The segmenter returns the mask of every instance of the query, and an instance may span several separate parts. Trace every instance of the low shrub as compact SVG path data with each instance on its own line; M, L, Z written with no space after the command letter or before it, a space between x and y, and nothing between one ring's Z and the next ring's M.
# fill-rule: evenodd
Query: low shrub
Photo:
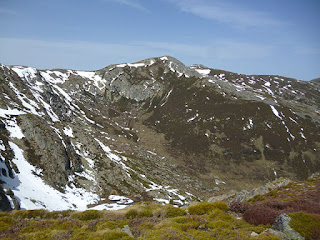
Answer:
M19 219L25 219L42 218L46 218L47 214L48 216L50 212L46 210L42 209L38 210L20 210L13 212L13 217Z
M243 215L243 219L251 224L256 225L264 224L263 225L269 224L273 224L276 218L279 214L279 212L275 210L265 206L259 205L254 205L249 208L249 209L245 211Z
M208 215L210 220L221 220L228 221L232 219L232 216L229 214L219 209L213 209L213 211L212 209Z
M312 214L320 214L320 204L316 202L312 202L307 200L299 199L301 200L295 200L288 203L289 207L293 209L295 211L303 211Z
M170 218L181 216L182 216L186 215L186 211L183 209L176 207L175 207L172 205L168 205L164 207L165 211L165 217Z
M262 201L267 199L266 198L262 196L259 194L255 196L249 200L248 201L248 202L253 203L258 201Z
M249 208L250 204L246 202L234 201L236 202L232 202L229 207L230 210L237 213L244 213Z
M189 237L186 239L193 239L202 240L215 239L214 234L210 232L196 230L194 229L189 229L186 233L186 235Z
M135 209L132 209L128 210L125 214L126 218L128 219L132 219L137 217L138 215L138 211Z
M142 239L155 240L164 240L173 239L177 240L182 239L180 240L187 239L188 239L186 233L183 231L179 229L177 229L173 227L165 227L167 228L162 228L158 230L153 230L146 232L146 233L142 238Z
M207 214L214 209L219 209L226 212L229 209L226 203L221 201L217 201L217 202L210 203L206 202L202 202L188 207L188 212L192 215L200 215Z
M116 221L104 220L105 221L100 221L97 225L97 227L96 227L98 231L107 230L107 229L111 230L120 229L118 228L122 229L125 225L128 225L128 221L126 220L120 220Z
M320 239L320 215L310 214L302 212L298 212L290 214L291 219L290 224L290 226L298 232L304 237L308 240L308 239L313 240Z
M114 239L121 240L133 240L136 238L131 237L126 233L121 231L113 230L107 230L109 231L105 231L97 232L92 234L92 237L89 237L88 240L102 239L105 240L116 240Z
M160 221L160 219L156 217L151 217L153 218L139 218L131 219L128 224L129 225L134 236L140 236L150 229Z
M82 221L92 220L101 218L103 216L103 212L102 211L94 210L86 210L86 211L74 213L72 216L74 218L78 219Z
M74 220L74 219L70 221L57 221L54 223L52 228L58 230L63 230L76 229L82 227L82 225L80 221L78 220Z
M207 225L207 227L213 229L221 231L224 230L232 230L230 229L234 228L234 224L231 222L221 220L217 220L215 221L209 221Z
M138 212L138 216L139 218L146 217L152 217L153 215L153 211L152 209L147 207L143 207L141 210L140 208Z

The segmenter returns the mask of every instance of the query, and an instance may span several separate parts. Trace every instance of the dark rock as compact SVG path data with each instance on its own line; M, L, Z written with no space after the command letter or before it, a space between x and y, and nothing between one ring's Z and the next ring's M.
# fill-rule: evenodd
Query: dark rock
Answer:
M0 211L8 211L12 210L12 208L10 202L7 197L2 187L0 185Z
M291 228L290 223L291 217L288 215L284 213L284 214L279 215L276 219L272 227L273 229L281 232L285 234L287 240L304 240L305 238L301 236L300 235L300 234L293 229Z

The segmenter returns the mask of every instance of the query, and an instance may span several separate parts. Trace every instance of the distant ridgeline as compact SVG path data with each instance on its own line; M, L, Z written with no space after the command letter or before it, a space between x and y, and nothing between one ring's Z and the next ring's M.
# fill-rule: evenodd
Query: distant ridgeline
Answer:
M281 177L299 180L307 179L311 174L320 170L320 85L317 79L307 82L279 76L257 75L246 75L208 68L202 65L186 66L172 57L150 58L136 63L112 65L96 71L83 71L56 69L52 70L40 70L29 67L0 65L0 208L5 211L13 208L32 209L45 208L49 210L77 209L82 210L92 207L99 209L120 209L135 201L154 201L184 205L191 201L202 200L234 190L251 189Z

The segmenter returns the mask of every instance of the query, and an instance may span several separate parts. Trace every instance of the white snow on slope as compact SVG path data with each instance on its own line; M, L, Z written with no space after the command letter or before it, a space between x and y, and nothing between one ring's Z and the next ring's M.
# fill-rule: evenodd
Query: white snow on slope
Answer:
M101 90L105 87L106 80L101 77L101 76L97 74L93 71L76 71L77 74L84 78L86 78L92 81L93 81L94 85Z
M36 77L37 70L34 68L28 67L16 66L11 69L17 73L19 77L24 78L28 80L30 80Z
M67 73L62 73L58 71L54 71L49 70L45 71L41 71L40 74L47 82L54 84L62 84L69 79L69 77L72 71L70 70L69 69ZM52 77L52 75L55 75L55 77Z
M129 177L131 177L129 173L128 174L128 170L133 170L127 166L122 162L128 160L124 157L121 157L111 152L113 151L109 148L109 147L105 145L100 141L96 138L94 139L99 143L100 147L104 150L109 159L121 165L122 167L126 172Z
M190 122L196 119L199 115L200 114L196 113L195 116L194 116L191 118L186 121L189 122Z
M133 67L138 68L136 67L141 67L145 66L145 63L125 63L123 64L118 64L117 67L125 67L126 66Z
M206 76L210 74L211 70L209 69L193 69L202 75Z
M5 187L11 188L16 196L21 200L21 208L30 210L33 209L40 209L45 208L48 210L64 210L68 209L83 210L87 210L87 205L98 201L98 197L97 195L76 187L70 188L68 185L65 189L65 193L62 193L46 184L41 178L33 174L37 169L26 161L23 155L23 151L16 144L9 142L10 147L13 149L15 157L14 157L13 161L17 166L20 172L20 173L16 175L14 179L2 176L5 183Z
M16 109L11 109L9 106L8 109L1 109L0 107L0 117L5 118L8 116L15 115L27 114L26 113L26 112Z
M10 133L10 137L13 138L22 139L24 136L21 129L18 125L16 119L17 118L12 118L4 120L5 126L6 124L6 128Z
M42 115L44 115L37 112L36 108L39 109L39 107L35 101L29 99L14 86L12 82L9 83L10 88L14 91L16 95L21 102L22 104L26 109L27 110L28 108L28 112L32 113L32 114L40 116Z
M276 116L280 119L282 120L282 118L279 114L279 113L275 107L271 105L270 106L270 107L275 116Z
M63 131L65 134L66 135L72 138L74 138L73 131L71 127L69 126L70 127L65 127L63 130Z

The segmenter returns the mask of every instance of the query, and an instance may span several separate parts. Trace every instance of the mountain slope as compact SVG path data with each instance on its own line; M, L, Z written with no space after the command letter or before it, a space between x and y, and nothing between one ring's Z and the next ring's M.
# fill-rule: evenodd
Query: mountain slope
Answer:
M171 199L182 204L198 197L204 198L234 189L255 187L267 181L280 177L304 179L320 169L319 153L320 149L320 133L319 85L313 82L305 82L278 76L252 76L211 69L198 65L188 67L172 57L163 57L143 60L137 63L112 65L97 71L90 72L58 69L52 70L39 70L27 67L0 65L1 88L0 111L1 124L0 128L1 174L2 186L7 189L7 194L12 206L15 198L25 208L35 208L64 209L68 208L83 209L90 203L98 204L107 202L110 194L126 195L134 200L155 200L167 202ZM38 191L41 184L55 191L63 203L58 207L39 197L45 194L29 194ZM25 178L40 182L28 192L22 193L21 189L28 189Z

